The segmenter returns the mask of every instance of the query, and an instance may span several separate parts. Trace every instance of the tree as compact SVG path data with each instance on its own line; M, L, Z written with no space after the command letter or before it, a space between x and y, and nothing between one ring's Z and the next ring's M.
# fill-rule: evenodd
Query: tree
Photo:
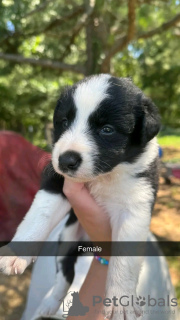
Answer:
M147 39L163 33L169 29L177 26L180 21L180 13L174 14L177 8L176 1L172 9L172 17L166 21L165 16L169 15L169 1L158 1L156 6L153 1L142 1L132 0L126 1L85 0L82 3L78 1L75 3L68 1L67 4L60 1L49 1L41 2L32 10L33 2L28 4L26 1L16 1L10 6L5 6L1 9L6 13L3 27L4 34L1 38L1 48L5 51L0 53L0 58L9 61L15 62L21 64L27 64L53 70L68 71L88 75L100 72L110 72L110 65L111 59L125 48L133 41L137 41L140 39ZM36 40L36 46L32 48L31 53L35 58L17 54L22 52L22 46L27 41L31 42ZM76 59L72 65L67 57L71 57L74 45L78 48L78 42L84 41L85 43L80 53L76 52ZM146 21L143 20L142 12L146 14ZM141 21L138 25L138 15L140 16ZM82 55L84 62L79 63ZM40 50L42 43L45 50ZM11 12L8 18L6 17L8 12ZM53 41L53 46L51 50L49 49ZM147 18L150 12L152 17ZM9 1L4 1L4 4L9 3ZM59 47L59 51L57 54L57 47ZM151 25L158 25L152 28ZM138 27L136 31L136 24Z
M78 80L84 76L101 72L110 72L116 75L132 76L137 84L151 93L148 80L144 71L147 67L147 56L154 56L154 62L157 62L159 55L157 42L162 41L161 50L166 51L168 44L168 37L174 45L179 36L180 12L179 1L149 0L77 0L55 0L37 1L19 0L3 0L1 5L0 12L2 18L0 24L0 63L1 69L0 74L1 106L0 117L4 120L0 121L1 127L10 128L28 135L27 128L33 127L37 135L41 136L40 132L44 126L44 122L51 119L53 107L58 94L58 88ZM154 77L158 80L156 72L158 68L158 62L153 65ZM165 81L166 77L161 63L163 80ZM176 95L177 89L168 94ZM151 43L156 54L152 53ZM169 57L173 52L169 48ZM169 123L166 114L165 123ZM172 62L169 63L170 71Z

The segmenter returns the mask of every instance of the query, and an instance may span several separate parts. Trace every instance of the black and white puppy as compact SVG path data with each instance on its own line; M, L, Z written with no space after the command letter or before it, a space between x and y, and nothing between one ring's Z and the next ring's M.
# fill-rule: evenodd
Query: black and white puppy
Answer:
M146 241L149 229L151 214L155 199L158 184L157 171L158 146L155 137L160 129L160 123L157 108L129 79L116 78L106 74L102 74L95 76L89 77L64 91L58 101L54 115L54 145L52 153L52 163L44 172L41 188L36 195L31 207L17 231L12 241L42 241L46 240L50 232L72 208L63 193L64 176L78 182L84 182L97 203L105 209L110 220L112 228L112 240L117 241ZM123 295L136 295L136 288L142 261L141 257L114 257L110 259L106 289L106 297L110 298L114 296L119 297ZM7 274L22 273L34 257L2 257L0 261L0 268ZM137 318L141 313L138 306L130 306L124 307L120 306L116 310L108 309L112 315L113 320L121 319L132 320ZM63 239L67 241L82 239L83 231L75 219L65 227ZM52 293L51 304L54 313L59 306L59 300L62 296L62 286L67 290L67 284L61 272L59 284L55 285ZM72 214L69 219L73 220Z

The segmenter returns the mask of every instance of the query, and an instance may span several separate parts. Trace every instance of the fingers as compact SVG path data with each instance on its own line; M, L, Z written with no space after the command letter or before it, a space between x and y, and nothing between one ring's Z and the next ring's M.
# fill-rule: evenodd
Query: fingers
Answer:
M79 213L84 212L89 215L93 215L93 217L96 212L100 212L102 211L99 207L86 188L83 183L75 183L69 180L65 179L63 190L63 191L70 202L73 208L79 212Z
M65 179L63 191L71 204L81 224L86 231L90 237L92 241L111 241L111 230L109 220L107 215L101 207L99 207L85 186L81 183L75 183L69 180Z

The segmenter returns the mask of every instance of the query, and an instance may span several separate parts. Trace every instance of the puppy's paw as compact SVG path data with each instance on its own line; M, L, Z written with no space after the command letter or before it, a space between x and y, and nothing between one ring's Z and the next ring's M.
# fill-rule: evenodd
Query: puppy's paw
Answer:
M7 246L6 246L0 249L0 272L2 272L5 274L9 275L22 274L26 268L30 263L32 261L32 257L19 257L15 256L11 249ZM4 255L6 254L7 256Z
M42 316L48 316L56 314L60 306L60 301L56 299L52 294L51 296L45 297L42 302L39 308L38 309L38 314Z

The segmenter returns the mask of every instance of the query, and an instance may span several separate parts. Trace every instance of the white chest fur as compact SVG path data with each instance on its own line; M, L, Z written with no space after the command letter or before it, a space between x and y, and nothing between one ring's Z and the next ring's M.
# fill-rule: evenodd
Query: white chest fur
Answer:
M154 196L152 187L149 181L145 177L139 178L137 176L138 173L146 171L149 167L158 154L158 146L155 138L149 142L144 152L133 164L125 163L119 165L110 173L100 176L95 181L89 182L87 186L90 191L92 195L96 200L99 205L103 206L106 211L111 218L114 219L113 216L121 215L121 213L130 212L128 213L143 215L149 214L151 209L151 205Z

